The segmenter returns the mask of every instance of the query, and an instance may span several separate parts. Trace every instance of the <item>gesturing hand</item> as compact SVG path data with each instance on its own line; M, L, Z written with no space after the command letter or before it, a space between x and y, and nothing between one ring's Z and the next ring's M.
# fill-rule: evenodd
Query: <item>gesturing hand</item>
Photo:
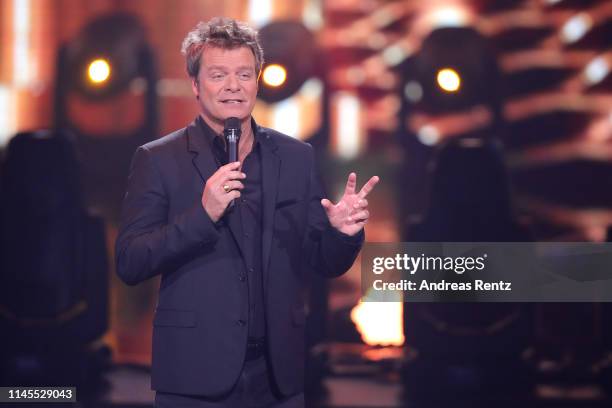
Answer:
M369 212L367 209L368 203L366 197L373 189L379 181L379 176L373 176L361 189L357 194L356 191L356 175L353 171L349 175L343 196L336 205L327 199L322 199L321 204L324 208L332 226L343 233L351 236L357 234L364 226L367 222L369 217Z
M243 182L239 181L247 177L239 170L240 166L240 162L233 162L220 167L207 181L202 194L201 202L203 207L206 211L213 222L217 222L222 216L231 200L240 197L240 190L244 188Z

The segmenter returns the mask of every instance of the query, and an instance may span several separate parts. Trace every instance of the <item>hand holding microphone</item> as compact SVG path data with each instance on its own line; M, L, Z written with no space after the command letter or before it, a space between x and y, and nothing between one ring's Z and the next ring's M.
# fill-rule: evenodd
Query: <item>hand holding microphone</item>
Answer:
M226 143L228 158L228 163L238 161L238 148L241 135L241 127L240 120L235 117L230 117L225 120L224 127L223 135L225 139Z
M241 127L240 120L235 117L230 117L225 120L224 129L223 133L226 141L226 145L228 157L228 163L238 162L238 149L241 133ZM234 205L234 198L229 202L228 208L232 208Z
M226 142L228 158L228 164L220 167L207 181L202 196L201 202L203 207L206 211L213 222L219 221L227 209L232 207L235 199L240 197L244 184L240 181L246 178L246 174L240 171L241 162L238 162L238 146L241 133L240 122L238 118L228 118L225 122L224 132L223 132Z

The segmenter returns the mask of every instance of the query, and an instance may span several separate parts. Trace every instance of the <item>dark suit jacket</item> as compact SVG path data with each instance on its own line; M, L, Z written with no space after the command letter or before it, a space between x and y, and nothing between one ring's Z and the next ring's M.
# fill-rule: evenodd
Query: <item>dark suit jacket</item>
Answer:
M248 286L244 281L244 267L240 249L241 237L236 236L237 226L214 224L201 205L201 196L206 181L217 169L210 147L200 127L194 122L187 127L140 147L134 155L122 212L122 220L116 246L117 273L124 282L133 285L159 274L161 278L158 302L154 320L153 347L152 388L159 391L185 394L213 396L228 392L239 376L245 357L248 326ZM282 393L289 395L303 390L305 301L304 289L313 270L326 276L340 276L353 264L363 241L363 232L356 237L349 237L332 228L320 203L322 190L316 175L313 151L311 146L270 129L255 126L261 145L263 190L262 257L268 348L275 380Z

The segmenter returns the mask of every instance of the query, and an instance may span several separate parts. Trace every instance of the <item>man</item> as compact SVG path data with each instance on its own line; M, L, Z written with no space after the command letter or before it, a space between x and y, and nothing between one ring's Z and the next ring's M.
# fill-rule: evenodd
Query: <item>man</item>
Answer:
M305 302L303 290L312 271L328 276L339 276L352 265L364 239L363 228L369 217L366 196L379 180L375 176L357 193L355 173L349 175L344 195L336 205L323 198L315 172L313 150L310 145L257 125L251 117L264 56L254 30L233 20L218 18L198 25L184 40L183 51L200 111L199 116L187 127L140 147L134 156L122 213L122 221L116 247L117 273L127 284L135 284L161 273L158 303L154 320L152 386L156 391L156 406L223 407L269 406L287 407L303 406L303 383ZM227 117L240 118L242 136L239 143L239 161L225 164L226 156L222 131Z

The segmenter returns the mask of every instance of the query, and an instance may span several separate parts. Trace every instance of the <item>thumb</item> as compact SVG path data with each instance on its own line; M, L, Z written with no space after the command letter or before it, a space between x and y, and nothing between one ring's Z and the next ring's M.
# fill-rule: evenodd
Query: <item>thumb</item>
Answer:
M321 201L321 205L327 210L328 210L334 205L327 199L322 199Z

